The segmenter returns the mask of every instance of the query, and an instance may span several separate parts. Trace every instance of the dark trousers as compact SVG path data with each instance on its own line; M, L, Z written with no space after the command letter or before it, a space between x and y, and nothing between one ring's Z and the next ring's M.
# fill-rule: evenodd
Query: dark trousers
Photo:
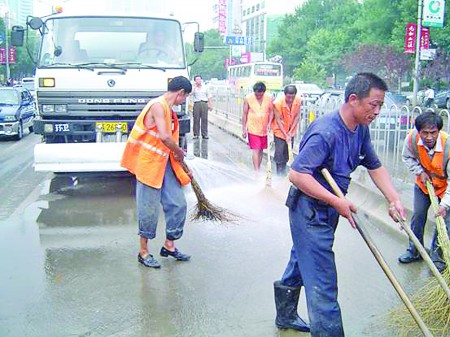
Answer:
M424 244L424 234L425 226L427 219L428 211L431 205L429 195L425 194L415 183L414 188L414 204L413 215L411 221L411 229L422 245ZM437 231L435 227L430 249L431 257L434 262L441 261L442 259L442 254L441 249L437 247ZM418 252L412 241L410 241L408 250L413 254L417 255ZM446 224L448 233L449 227L449 215L447 215L445 219Z
M287 142L283 139L276 136L274 136L274 142L275 148L274 157L274 161L276 164L276 171L277 175L282 175L282 176L286 175L286 165L289 159L288 148ZM294 140L295 139L291 138L291 146L293 147Z
M208 106L207 102L203 102L201 101L199 102L195 102L193 108L193 132L194 136L199 136L200 129L201 127L201 133L202 137L207 137L208 135Z
M333 249L334 235L339 217L337 210L301 193L297 202L289 211L290 225L293 244L289 261L281 280L282 285L295 287L300 286L305 286L308 314L311 327L311 337L344 337L340 307L337 300L338 291L337 284L337 274Z

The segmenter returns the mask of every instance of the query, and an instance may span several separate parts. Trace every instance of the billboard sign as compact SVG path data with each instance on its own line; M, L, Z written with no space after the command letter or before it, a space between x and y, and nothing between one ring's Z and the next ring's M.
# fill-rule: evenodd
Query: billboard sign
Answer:
M423 18L422 25L430 27L443 27L444 23L445 11L445 0L424 0L423 14Z

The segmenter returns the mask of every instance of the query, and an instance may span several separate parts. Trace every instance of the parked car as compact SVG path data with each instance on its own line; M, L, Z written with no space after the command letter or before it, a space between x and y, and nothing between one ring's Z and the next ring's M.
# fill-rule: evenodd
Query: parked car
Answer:
M450 89L449 89L438 92L439 93L435 94L434 104L435 104L440 108L444 108L450 110Z
M24 130L28 128L32 133L33 129L33 120L36 113L34 100L30 92L26 88L19 86L15 87L0 87L0 136L13 136L20 141L24 134Z
M303 104L310 104L316 102L316 101L324 92L325 91L318 86L318 85L310 83L300 83L297 82L292 84L295 85L297 89L297 95L302 98Z
M390 92L389 91L385 93L385 96L384 103L388 109L394 104L399 108L404 105L406 105L408 104L406 96L401 94Z
M22 86L24 87L30 92L34 99L36 98L35 95L35 82L34 78L30 77L25 77L27 78L22 78L21 83Z

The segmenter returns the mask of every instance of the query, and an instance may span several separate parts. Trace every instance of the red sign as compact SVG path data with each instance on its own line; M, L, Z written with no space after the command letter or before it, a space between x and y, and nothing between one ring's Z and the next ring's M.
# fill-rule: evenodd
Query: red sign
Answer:
M409 53L413 54L415 53L416 43L416 39L417 25L414 23L408 23L406 27L405 44L404 49L404 53ZM430 32L429 27L425 27L421 26L421 31L420 48L421 50L425 49L429 49L429 36Z
M221 34L225 34L226 32L226 6L227 8L226 0L219 0L219 4L218 21L218 32Z
M240 62L243 63L250 63L251 61L251 53L249 52L247 53L242 53L241 55Z
M425 49L429 49L430 33L430 28L428 27L423 27L422 25L422 31L421 35L420 48L421 50Z
M13 64L14 63L16 62L16 48L14 47L10 47L9 50L8 58L9 63ZM5 48L0 48L0 63L4 64L6 63Z

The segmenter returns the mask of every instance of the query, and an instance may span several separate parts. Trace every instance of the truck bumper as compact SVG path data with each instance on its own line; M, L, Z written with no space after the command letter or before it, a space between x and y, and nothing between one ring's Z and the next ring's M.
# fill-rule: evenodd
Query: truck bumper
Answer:
M123 171L127 170L120 166L120 162L123 154L126 142L110 142L108 143L71 143L49 144L36 144L34 150L34 167L35 171L55 172L59 173L68 172L102 172Z

